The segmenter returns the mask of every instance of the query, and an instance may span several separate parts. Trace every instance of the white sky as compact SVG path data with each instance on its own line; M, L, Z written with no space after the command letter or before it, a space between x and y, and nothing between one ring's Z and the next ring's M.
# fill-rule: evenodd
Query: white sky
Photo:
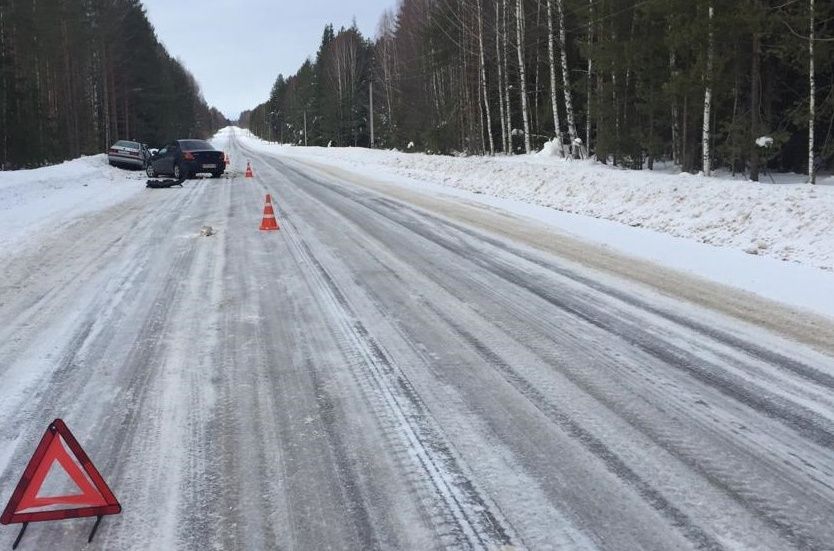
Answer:
M170 54L180 59L196 78L208 103L216 107L234 121L243 109L249 109L266 100L277 75L282 72L285 76L294 74L307 57L315 56L325 24L332 23L337 31L342 26L349 27L354 19L364 36L373 37L379 19L384 9L395 6L395 0L144 0L143 4L159 38Z

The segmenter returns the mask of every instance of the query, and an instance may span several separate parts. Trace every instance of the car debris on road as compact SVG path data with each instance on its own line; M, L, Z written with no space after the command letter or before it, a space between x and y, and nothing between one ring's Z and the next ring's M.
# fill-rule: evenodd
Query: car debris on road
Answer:
M170 188L174 186L178 186L183 187L184 179L174 180L176 179L165 179L161 180L157 179L148 179L146 185L147 188L159 189L164 188Z

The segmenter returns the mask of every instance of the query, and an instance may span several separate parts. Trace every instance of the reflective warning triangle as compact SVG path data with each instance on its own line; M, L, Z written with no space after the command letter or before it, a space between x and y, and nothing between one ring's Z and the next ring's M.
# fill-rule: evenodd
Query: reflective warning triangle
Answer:
M114 495L90 459L62 420L56 418L47 429L0 518L0 524L24 523L116 514L121 513L121 507ZM55 464L65 472L78 488L81 493L59 496L40 496L40 491L49 472ZM48 510L32 510L46 507L61 507Z

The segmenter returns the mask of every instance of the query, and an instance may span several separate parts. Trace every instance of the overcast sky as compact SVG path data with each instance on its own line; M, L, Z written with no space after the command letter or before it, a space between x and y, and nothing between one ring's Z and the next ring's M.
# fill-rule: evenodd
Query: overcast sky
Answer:
M383 10L394 5L396 0L144 0L143 4L159 38L170 54L180 59L196 78L208 103L218 108L234 121L242 110L251 108L266 100L277 75L282 72L285 76L294 74L307 57L315 55L325 24L332 23L336 29L349 26L354 19L363 34L372 38Z

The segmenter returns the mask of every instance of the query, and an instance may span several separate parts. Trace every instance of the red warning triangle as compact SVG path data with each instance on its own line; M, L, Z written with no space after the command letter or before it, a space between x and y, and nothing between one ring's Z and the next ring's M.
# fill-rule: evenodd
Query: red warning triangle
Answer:
M45 521L94 516L100 516L121 513L121 507L103 478L62 420L56 419L48 427L2 515L0 519L0 524L6 524ZM80 493L67 495L42 497L39 493L49 472L56 465L66 473L79 489ZM48 510L32 510L46 507L61 507Z

